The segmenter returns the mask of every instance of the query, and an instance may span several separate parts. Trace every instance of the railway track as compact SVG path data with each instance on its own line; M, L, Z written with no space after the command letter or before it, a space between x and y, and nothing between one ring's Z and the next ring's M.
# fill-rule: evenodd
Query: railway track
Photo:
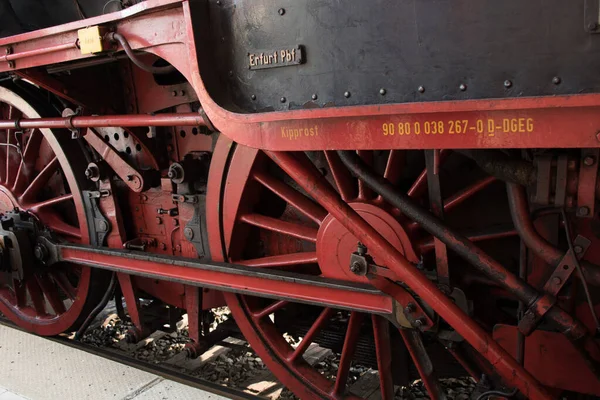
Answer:
M121 339L112 343L93 342L91 338L112 322L119 321L109 306L97 317L81 340L75 340L73 335L64 334L46 339L122 364L154 374L162 378L232 399L262 399L277 400L298 399L282 385L269 370L264 367L255 371L249 376L241 376L237 382L233 382L238 388L205 378L229 366L240 369L232 365L238 361L231 353L252 354L247 358L259 360L248 344L237 335L233 334L215 344L197 359L190 359L183 350L173 352L170 356L159 359L156 355L140 359L139 355L150 349L152 344L168 338L185 327L186 318L180 321L181 325L171 333L157 329L146 338L135 344L128 343L122 334L115 333L114 337ZM359 376L355 375L350 391L356 395L375 400L380 399L379 378L376 371L364 367ZM447 398L459 400L468 400L474 388L474 382L469 378L444 380L443 384L447 394ZM305 360L312 366L339 362L332 351L313 343L304 355ZM414 400L429 399L421 381L417 381L407 388L396 387L395 399L401 400L408 399ZM0 317L0 325L6 326L23 331L4 317ZM321 372L326 375L328 367L324 367ZM122 321L121 329L126 326Z

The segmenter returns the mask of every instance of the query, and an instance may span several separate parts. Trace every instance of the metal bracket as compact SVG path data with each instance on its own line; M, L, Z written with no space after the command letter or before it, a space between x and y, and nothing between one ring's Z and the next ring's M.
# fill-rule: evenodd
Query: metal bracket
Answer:
M198 195L198 201L192 205L185 204L180 207L188 207L193 206L194 210L193 218L186 224L183 232L186 239L193 244L200 258L205 257L210 257L210 255L207 238L206 220L204 211L206 207L206 196L202 195Z
M556 296L560 290L565 284L575 269L575 262L574 258L581 259L591 244L591 241L579 234L575 239L573 245L575 250L575 254L570 250L565 254L546 283L543 289L546 293Z
M592 242L579 234L574 241L573 246L575 254L570 250L565 254L546 283L543 290L545 294L541 296L532 304L528 308L518 326L520 331L527 336L533 332L545 314L556 302L556 296L560 290L565 284L575 269L575 257L581 260Z
M103 246L111 228L109 220L105 218L100 209L98 204L99 198L104 197L102 192L110 194L110 193L107 189L102 191L83 191L83 197L90 234L90 244L93 246Z
M581 154L580 168L578 185L577 208L577 217L590 218L594 217L596 194L596 186L598 171L598 164L600 152L600 149L582 149Z
M141 174L122 157L111 145L107 143L99 136L97 132L92 129L88 129L84 137L87 142L102 158L130 189L135 192L141 192L144 188L144 179Z

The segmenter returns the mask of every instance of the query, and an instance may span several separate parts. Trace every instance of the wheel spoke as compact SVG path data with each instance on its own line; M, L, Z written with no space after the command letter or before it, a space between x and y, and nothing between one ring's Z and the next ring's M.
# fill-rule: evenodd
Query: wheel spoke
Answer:
M391 150L389 154L384 174L384 178L394 185L397 185L400 179L402 171L402 168L405 162L406 153L401 150Z
M325 151L325 156L340 195L344 201L349 202L355 199L357 195L356 181L341 161L336 151Z
M70 201L74 198L72 194L67 194L65 195L50 199L37 203L34 204L29 207L29 211L34 212L32 213L37 213L43 208Z
M351 312L350 318L341 354L339 366L335 383L333 389L333 394L337 396L342 395L345 391L347 385L347 381L351 364L356 348L364 314L357 312Z
M36 159L39 154L39 150L44 135L39 130L35 129L30 135L24 150L22 159L18 169L13 190L16 193L21 193L28 181L33 171Z
M262 172L255 172L253 178L267 188L290 204L303 214L315 222L320 225L327 213L322 207L288 185Z
M38 217L44 221L47 227L56 232L73 238L79 239L83 238L80 229L80 228L69 224L62 220L60 216L53 212L47 210L43 210L38 213Z
M390 337L389 323L384 317L373 315L372 320L377 361L379 374L381 395L381 400L392 400L394 397L394 388L392 372L392 356Z
M261 319L265 317L286 306L290 302L283 300L279 301L277 301L273 303L267 307L259 311L255 312L253 312L253 316L258 319Z
M495 177L490 176L480 180L472 185L464 189L447 199L443 201L444 207L444 211L447 212L459 205L478 192L488 186L492 183L496 181Z
M433 366L424 346L419 332L413 329L400 329L400 333L422 380L429 394L431 399L435 400L440 399L446 399L445 394L435 374Z
M23 193L21 197L21 201L25 202L32 201L52 176L59 168L59 162L56 155L42 170L36 178L34 179Z
M70 300L75 300L76 294L76 289L71 283L63 272L59 271L55 271L48 273L52 279L56 284L64 293Z
M35 275L38 284L42 290L45 297L50 305L57 316L65 312L65 306L61 299L60 299L56 290L47 276Z
M21 282L13 279L13 286L15 297L15 302L18 307L23 307L26 305L26 301L27 297L26 294L26 289L25 285Z
M295 361L298 357L302 356L312 342L315 337L326 324L333 314L334 310L330 308L325 308L320 314L312 325L296 348L287 359L287 360L291 362Z
M280 255L264 257L260 258L240 261L236 261L237 264L254 267L282 267L315 263L317 263L317 252L301 252L299 253L292 253Z
M248 214L240 217L240 220L245 223L265 229L315 243L316 243L318 230L314 228L304 226L299 224L288 222L282 220L269 217L258 214Z
M462 235L472 242L476 243L477 242L516 236L517 234L516 230L512 227L497 227L497 228L484 231L474 232L463 232ZM418 243L416 247L420 250L421 254L422 253L430 251L434 249L434 241L431 236Z
M38 316L44 315L48 314L47 313L45 305L45 300L42 294L42 290L38 284L36 279L28 279L26 283L26 288L35 310Z

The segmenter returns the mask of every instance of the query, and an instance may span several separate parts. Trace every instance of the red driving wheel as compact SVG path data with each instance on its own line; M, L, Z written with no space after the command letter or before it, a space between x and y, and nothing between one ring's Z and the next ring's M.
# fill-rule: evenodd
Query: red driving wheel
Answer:
M0 213L20 211L41 226L66 241L78 243L89 243L89 234L79 183L81 178L75 174L72 165L85 165L81 148L67 135L58 136L48 129L0 131ZM20 281L6 271L0 273L0 312L22 328L41 335L54 335L76 328L95 306L106 289L106 273L77 265L64 263L45 268L41 266L25 265L29 272ZM40 114L33 105L37 100L27 100L11 88L0 87L0 115L2 119L40 118Z

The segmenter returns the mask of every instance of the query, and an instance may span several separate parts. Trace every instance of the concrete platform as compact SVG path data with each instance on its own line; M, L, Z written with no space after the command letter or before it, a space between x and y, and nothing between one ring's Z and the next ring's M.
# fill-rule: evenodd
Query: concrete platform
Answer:
M68 399L78 400L87 399L92 400L107 399L130 400L167 400L184 399L222 400L226 398L164 379L158 376L93 355L46 339L4 326L0 326L0 400L45 400Z

